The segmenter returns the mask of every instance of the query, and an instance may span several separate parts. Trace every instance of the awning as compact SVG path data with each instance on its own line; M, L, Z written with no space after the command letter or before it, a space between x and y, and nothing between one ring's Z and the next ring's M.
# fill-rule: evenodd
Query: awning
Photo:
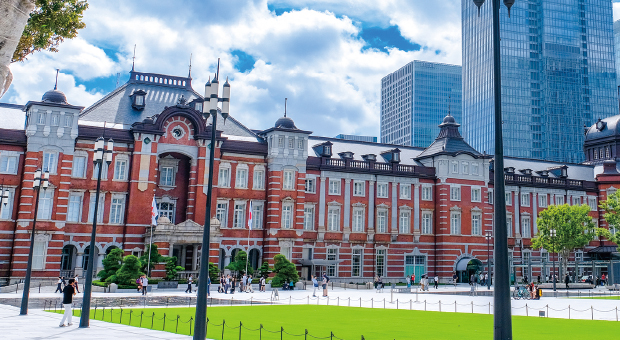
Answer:
M471 261L471 258L466 258L462 259L457 263L456 268L457 271L465 271L467 268L468 263Z
M612 253L617 252L617 246L599 246L597 247L587 251L589 253Z

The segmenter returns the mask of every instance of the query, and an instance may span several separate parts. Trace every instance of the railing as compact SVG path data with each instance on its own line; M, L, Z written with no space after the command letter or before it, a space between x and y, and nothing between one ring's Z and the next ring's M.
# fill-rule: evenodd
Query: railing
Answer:
M314 168L319 170L352 171L361 171L379 174L383 173L399 175L426 176L431 177L435 176L435 169L422 166L406 165L395 163L383 163L371 161L363 161L348 159L329 158L309 157L307 163L310 168Z
M567 189L580 189L584 190L591 189L596 189L596 183L594 182L570 179L530 176L515 174L505 174L504 176L506 183L510 185L529 184L535 184L548 186L559 187Z
M177 279L188 279L191 274L194 279L197 278L200 272L200 271L196 270L198 271L181 271L177 272Z

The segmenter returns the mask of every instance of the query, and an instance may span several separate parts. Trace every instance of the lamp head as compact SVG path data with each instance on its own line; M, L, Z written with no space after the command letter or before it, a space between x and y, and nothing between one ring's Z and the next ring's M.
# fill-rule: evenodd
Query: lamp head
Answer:
M49 170L46 170L43 176L43 181L42 185L44 189L47 189L49 185Z
M477 6L478 10L478 16L480 16L480 9L483 4L484 4L485 0L473 0L474 4Z
M109 165L112 161L113 145L114 144L113 139L109 139L107 144L106 157L106 161Z
M507 7L508 11L508 15L510 18L511 8L515 2L515 0L503 0L504 5Z
M221 113L225 124L225 122L229 115L229 111L230 91L230 85L228 81L228 76L225 83L223 86L223 97L222 108Z
M36 188L40 186L41 176L41 170L39 169L38 168L35 172L34 176L33 187Z

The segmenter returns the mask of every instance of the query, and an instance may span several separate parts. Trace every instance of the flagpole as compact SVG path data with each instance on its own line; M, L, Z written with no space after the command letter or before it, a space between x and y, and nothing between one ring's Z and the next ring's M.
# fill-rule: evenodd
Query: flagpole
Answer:
M151 214L152 220L151 219L150 238L148 252L147 272L146 275L149 276L150 270L150 266L152 247L153 229L157 222L159 212L158 211L155 196L153 198L151 210Z
M251 219L253 218L252 211L252 203L250 200L249 211L248 228L247 246L246 261L245 274L247 277L248 271L247 273L248 268L249 258L250 232L251 234L253 220Z
M152 243L153 231L154 225L151 225L150 232L149 252L148 256L147 271L146 275L150 277L149 272L150 274L150 264L152 248Z

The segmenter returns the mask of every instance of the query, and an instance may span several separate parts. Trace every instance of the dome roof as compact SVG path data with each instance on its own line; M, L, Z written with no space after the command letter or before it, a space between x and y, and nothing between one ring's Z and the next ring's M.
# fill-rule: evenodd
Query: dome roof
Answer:
M603 119L600 119L594 124L588 128L586 128L586 134L585 141L593 141L616 136L620 137L620 115L617 115Z
M455 118L453 116L449 115L445 117L443 121L444 124L449 123L456 123Z
M45 102L61 104L68 104L66 98L65 94L63 92L56 89L54 89L46 92L42 97L42 101Z
M274 127L277 128L296 129L297 129L292 119L288 117L280 117L276 122Z

